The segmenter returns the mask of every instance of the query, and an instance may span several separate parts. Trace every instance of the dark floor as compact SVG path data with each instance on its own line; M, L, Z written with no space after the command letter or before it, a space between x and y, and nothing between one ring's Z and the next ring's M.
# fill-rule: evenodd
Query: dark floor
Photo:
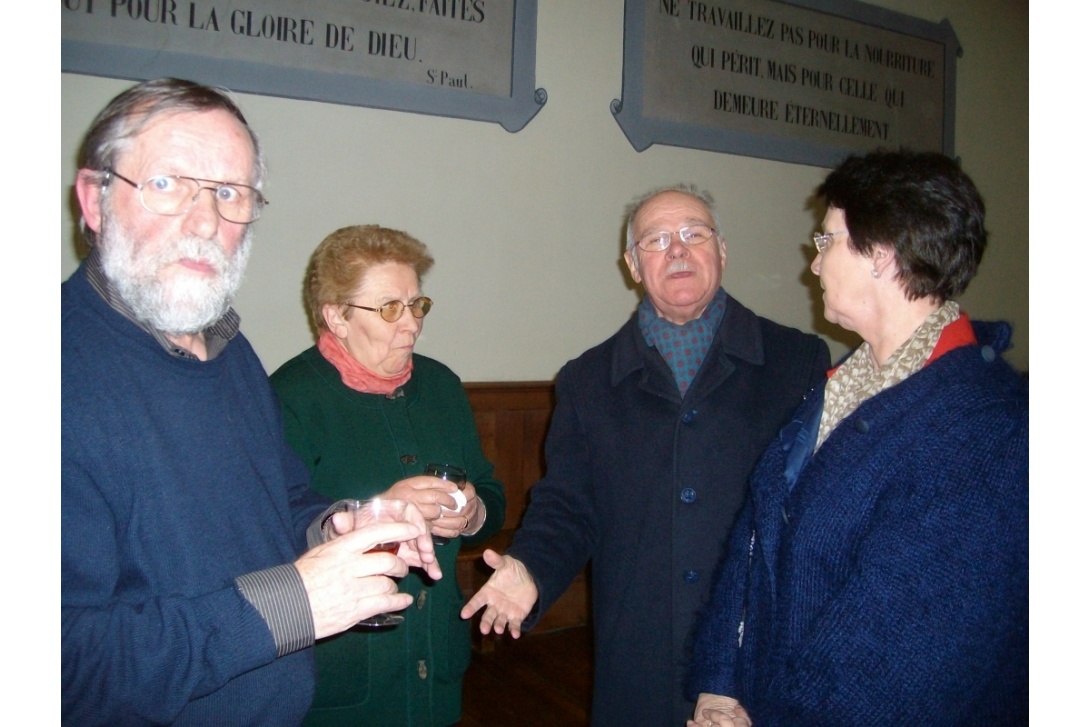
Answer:
M592 653L589 627L575 627L543 634L524 634L518 641L507 637L495 641L495 648L483 653L475 652L463 683L463 717L458 727L586 727L589 723L589 712L592 678Z

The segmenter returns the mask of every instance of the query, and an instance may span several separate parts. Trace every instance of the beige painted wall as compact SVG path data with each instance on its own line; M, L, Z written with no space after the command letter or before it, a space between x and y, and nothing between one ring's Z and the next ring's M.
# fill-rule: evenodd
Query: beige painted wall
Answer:
M539 0L536 85L549 91L548 103L524 130L512 135L495 124L240 94L239 103L264 142L270 162L269 208L257 225L255 249L237 306L246 332L270 372L312 342L301 302L301 278L309 253L325 235L344 224L377 223L405 229L427 243L438 261L423 287L436 302L416 350L445 361L467 381L551 379L563 363L612 334L632 312L638 300L620 261L623 207L634 196L654 186L689 180L711 191L718 201L728 241L727 290L764 316L827 336L837 357L856 341L824 323L811 273L809 236L819 220L805 204L827 169L662 146L635 153L613 119L608 104L621 93L623 0ZM961 302L973 317L1011 320L1016 344L1007 359L1023 370L1029 366L1029 67L1028 4L1023 0L879 0L875 4L934 21L949 19L964 50L957 74L956 153L986 199L991 240L981 271ZM61 236L62 280L78 266L71 189L77 147L94 114L129 82L62 73Z

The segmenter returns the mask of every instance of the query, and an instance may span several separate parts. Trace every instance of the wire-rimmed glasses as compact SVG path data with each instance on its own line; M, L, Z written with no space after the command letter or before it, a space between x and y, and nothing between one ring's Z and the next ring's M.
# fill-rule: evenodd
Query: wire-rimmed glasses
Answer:
M104 171L109 175L117 178L135 188L142 205L147 211L164 216L176 216L185 214L192 208L201 190L211 190L215 208L220 217L229 222L240 224L248 224L258 219L268 201L259 190L248 185L175 175L155 175L139 184L110 168Z
M637 246L647 252L657 252L667 249L670 245L672 239L675 233L684 245L691 246L703 244L716 235L716 230L708 225L696 224L680 228L675 232L664 230L645 235L637 241Z
M424 318L430 310L433 303L432 299L425 296L420 296L406 303L399 300L392 300L376 308L349 303L343 303L347 306L374 312L379 312L384 321L391 322L397 322L407 308L415 318L420 319Z
M815 246L819 254L822 254L826 251L836 235L849 232L846 230L837 231L824 233L815 231L812 238Z

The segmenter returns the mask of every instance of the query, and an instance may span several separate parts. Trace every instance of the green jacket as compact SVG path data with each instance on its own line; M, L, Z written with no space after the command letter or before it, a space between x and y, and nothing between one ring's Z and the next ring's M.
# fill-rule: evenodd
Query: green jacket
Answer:
M465 469L487 511L486 523L476 535L453 540L450 544L436 547L444 578L433 583L416 568L400 581L399 591L414 595L415 603L403 612L405 623L377 633L355 628L316 645L317 688L306 725L451 725L461 718L461 682L470 659L470 624L458 617L465 600L457 585L455 561L462 540L469 544L484 541L503 526L506 502L502 483L493 477L493 467L483 453L470 406L459 378L447 366L427 357L413 355L414 374L396 398L356 392L343 384L336 369L313 346L283 365L270 378L281 403L287 440L308 468L314 490L332 498L366 498L388 489L395 481L421 473L428 462L457 464Z

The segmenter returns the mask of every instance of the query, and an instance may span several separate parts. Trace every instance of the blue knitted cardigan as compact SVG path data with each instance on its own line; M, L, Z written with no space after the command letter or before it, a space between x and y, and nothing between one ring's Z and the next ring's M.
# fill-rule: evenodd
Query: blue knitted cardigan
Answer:
M795 425L770 446L752 475L750 498L737 523L709 603L698 622L689 687L691 699L704 692L737 697L757 725L995 725L1028 723L1028 383L998 357L1010 340L1006 323L973 323L979 344L952 350L900 384L868 400L839 425L790 486L796 442L808 438Z
M62 285L62 594L62 722L75 725L200 724L298 725L310 704L314 682L312 648L279 658L266 622L235 587L234 577L293 561L305 545L305 527L329 502L308 490L306 471L284 441L279 409L258 358L240 333L215 360L200 362L170 356L153 338L110 308L90 286L83 267Z

